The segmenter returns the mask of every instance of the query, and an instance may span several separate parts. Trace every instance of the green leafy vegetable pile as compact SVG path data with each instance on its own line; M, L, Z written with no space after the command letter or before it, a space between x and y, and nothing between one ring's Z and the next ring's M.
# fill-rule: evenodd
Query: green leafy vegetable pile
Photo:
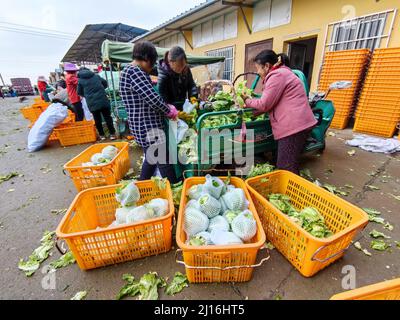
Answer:
M269 164L270 163L266 163L264 164L259 164L252 167L249 174L248 174L247 178L251 178L263 175L269 173L273 172L275 169L275 167L274 166Z
M76 261L72 253L73 252L68 252L57 260L51 263L50 266L53 269L60 269L76 263Z
M179 272L175 274L174 278L171 283L167 285L167 282L155 272L151 272L144 275L139 281L135 280L134 276L127 274L123 275L123 280L127 282L126 284L120 291L116 298L118 301L126 297L135 297L139 294L139 300L158 300L159 296L158 289L161 288L165 288L165 293L168 295L174 295L181 292L185 288L189 286L187 277Z
M333 236L333 234L326 224L324 217L320 214L318 210L314 208L306 208L299 212L292 204L289 196L282 194L271 194L269 197L269 202L282 212L290 217L290 219L304 229L313 236L317 238L327 238Z
M174 278L170 284L166 286L165 293L168 295L173 296L183 291L183 289L188 287L190 285L186 276L179 272L177 272L174 277Z
M50 251L54 248L54 242L53 238L56 232L50 232L46 231L41 240L41 246L34 250L34 251L30 256L27 261L21 259L18 265L18 268L25 273L27 277L31 277L39 268L41 263L47 259L50 255Z

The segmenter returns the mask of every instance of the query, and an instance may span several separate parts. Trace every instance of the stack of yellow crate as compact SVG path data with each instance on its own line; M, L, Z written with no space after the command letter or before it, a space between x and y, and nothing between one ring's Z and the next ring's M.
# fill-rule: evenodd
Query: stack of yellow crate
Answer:
M364 85L358 105L356 113L356 119L354 131L391 138L395 133L400 120L400 48L388 48L384 49L375 49Z
M337 129L345 129L347 126L350 119L353 114L362 81L365 75L366 68L369 62L370 56L370 49L359 49L357 50L347 50L343 51L327 52L325 56L319 83L318 91L322 92L326 92L331 84L338 81L351 81L352 85L350 88L342 90L336 90L331 92L327 99L333 101L336 111L331 127Z

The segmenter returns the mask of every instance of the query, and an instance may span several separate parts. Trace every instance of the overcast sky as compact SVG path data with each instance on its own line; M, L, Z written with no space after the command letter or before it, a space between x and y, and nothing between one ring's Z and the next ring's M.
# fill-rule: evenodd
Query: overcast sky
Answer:
M77 37L87 24L106 23L122 23L146 29L150 29L206 0L127 0L60 0L56 1L42 0L0 0L1 9L7 9L0 11L0 28L5 26L15 28L21 28L18 26L8 25L4 23L18 24L72 33ZM29 77L34 82L40 74L47 77L49 73L54 70L74 41L4 31L0 30L0 70L5 82L9 84L9 78L16 77Z

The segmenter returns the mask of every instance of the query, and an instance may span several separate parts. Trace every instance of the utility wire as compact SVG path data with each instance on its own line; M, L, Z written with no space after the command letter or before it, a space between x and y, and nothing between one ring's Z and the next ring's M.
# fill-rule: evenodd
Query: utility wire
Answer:
M48 29L36 27L19 24L11 23L3 21L0 21L0 24L4 24L9 25L22 27L27 28L30 30L35 29L43 31L49 31L52 33L57 33L61 35L74 36L76 36L76 34L65 32L60 31L51 29Z
M18 31L34 33L38 34L49 35L64 37L69 38L74 38L74 36L63 35L55 33L49 32L38 31L21 28L17 28L2 26L0 24L0 28L7 30Z
M71 40L75 39L73 37L57 35L58 34L43 33L25 30L15 29L11 28L3 27L0 26L0 31L15 33L25 34L37 36L52 38L64 40Z

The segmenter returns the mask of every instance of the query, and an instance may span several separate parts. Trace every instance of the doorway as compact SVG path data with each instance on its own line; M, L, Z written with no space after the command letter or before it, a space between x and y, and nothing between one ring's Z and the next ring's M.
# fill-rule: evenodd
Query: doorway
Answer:
M264 40L259 42L247 44L245 47L245 72L255 72L257 71L253 61L258 54L264 50L272 50L273 44L273 39ZM252 75L248 75L246 78L248 87L251 87L256 77L256 76ZM255 93L262 94L262 83L260 80L255 90Z
M315 57L317 41L317 37L313 37L311 38L294 41L289 41L285 43L287 53L289 57L290 61L290 67L293 69L301 70L305 75L308 81L309 86L311 85L314 66Z

